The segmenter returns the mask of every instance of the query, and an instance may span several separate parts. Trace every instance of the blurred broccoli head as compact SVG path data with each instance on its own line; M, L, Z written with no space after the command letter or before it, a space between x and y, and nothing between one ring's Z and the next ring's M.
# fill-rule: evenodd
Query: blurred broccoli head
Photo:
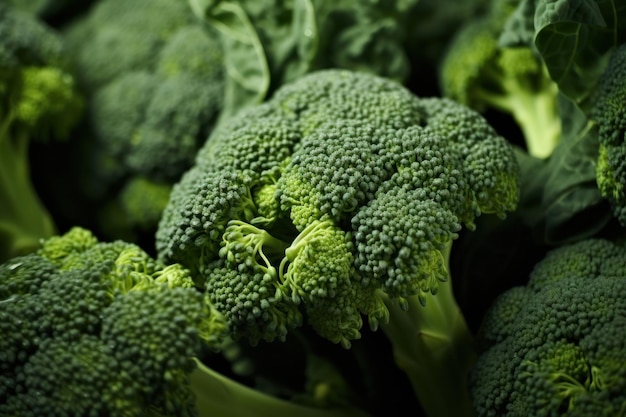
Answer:
M620 415L624 410L626 386L626 373L623 366L626 356L626 340L624 336L626 321L624 301L626 294L626 251L623 246L602 239L592 238L551 250L534 268L527 285L514 287L500 295L487 313L479 330L478 339L481 350L479 358L471 374L470 385L477 416L557 415L561 416Z
M76 156L82 191L96 207L108 207L110 203L124 197L119 195L138 177L167 185L176 181L192 164L197 151L208 136L219 116L224 90L221 42L216 31L194 16L187 3L170 0L147 1L104 0L97 3L68 27L65 32L75 70L88 100L88 117L85 133L78 142L82 149ZM126 230L117 229L121 234L112 233L105 223L95 223L99 232L110 238L117 238L145 234L147 218L141 223L126 221ZM156 228L154 220L148 230ZM152 211L157 211L161 208L156 204Z
M599 152L596 168L596 177L598 186L602 196L610 203L614 215L622 226L626 227L626 45L621 45L612 52L610 59L592 99L591 116L598 124Z
M14 256L26 254L36 249L40 238L47 238L55 233L56 227L47 209L42 203L32 181L32 173L30 164L31 152L31 143L55 139L67 139L82 117L84 103L66 63L63 41L57 32L33 16L17 10L3 2L0 6L0 37L2 41L0 48L0 202L0 263Z
M99 242L87 229L75 228L62 235L45 240L37 252L9 260L0 266L0 329L3 335L0 345L0 413L4 415L39 416L82 415L169 415L194 416L196 412L193 394L189 386L189 376L196 366L193 359L203 346L216 347L225 324L194 285L187 270L176 264L166 266L153 259L137 246L123 241Z
M558 109L558 89L556 83L550 78L544 63L536 52L529 46L505 46L498 42L508 17L514 9L506 2L494 2L502 5L492 5L485 16L465 22L455 34L447 46L438 70L439 83L444 96L458 101L480 112L492 109L511 115L522 132L524 141L530 154L542 158L549 156L560 139L561 125Z
M308 321L323 337L346 346L360 336L361 314L366 314L372 327L389 317L381 296L384 292L402 303L405 297L437 293L439 282L447 280L446 251L463 225L472 228L474 218L484 212L502 216L514 209L518 198L518 166L509 146L478 113L448 99L418 98L398 83L370 74L344 70L323 70L308 75L278 90L270 100L223 122L198 155L197 162L174 187L157 232L157 249L161 259L181 263L192 270L197 280L205 283L210 299L227 318L235 335L252 341L284 339L289 329Z

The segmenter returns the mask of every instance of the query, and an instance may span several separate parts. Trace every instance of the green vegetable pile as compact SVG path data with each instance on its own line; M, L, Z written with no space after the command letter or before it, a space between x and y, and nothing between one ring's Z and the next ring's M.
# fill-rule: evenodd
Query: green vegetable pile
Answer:
M10 417L380 417L400 413L418 417L626 417L626 19L626 3L616 0L377 0L185 0L0 0L0 415Z

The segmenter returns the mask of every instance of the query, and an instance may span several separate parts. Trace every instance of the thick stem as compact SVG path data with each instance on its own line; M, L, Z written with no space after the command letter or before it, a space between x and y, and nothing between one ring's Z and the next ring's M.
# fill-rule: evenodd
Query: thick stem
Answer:
M500 94L483 91L480 94L483 100L489 103L499 110L509 113L514 119L522 132L528 152L532 156L539 158L546 158L550 156L560 141L562 129L561 120L559 113L557 95L558 90L555 83L545 87L545 89L537 93L530 93L512 81L504 84L507 94Z
M426 294L426 306L421 305L417 295L407 298L408 310L404 310L398 303L386 297L385 301L390 313L390 322L381 324L381 328L391 343L397 365L407 375L420 402L428 417L465 417L474 415L467 383L469 371L476 358L473 342L473 337L467 326L465 319L453 295L450 279L440 285L436 295ZM449 246L444 255L449 263Z
M19 137L9 137L8 127L4 125L0 133L0 258L0 262L15 256L26 254L38 248L40 243L40 239L50 237L57 231L50 215L37 194L31 181L28 157L28 138L24 135L16 135Z
M216 416L225 417L270 416L277 417L370 417L364 411L354 408L319 408L295 403L269 395L242 384L216 372L196 360L198 367L191 375L191 388L196 397L196 403L199 417L212 417Z

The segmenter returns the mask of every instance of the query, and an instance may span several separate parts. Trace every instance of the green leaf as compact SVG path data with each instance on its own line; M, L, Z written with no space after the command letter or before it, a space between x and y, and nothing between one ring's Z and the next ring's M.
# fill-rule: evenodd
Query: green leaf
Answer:
M535 30L534 43L545 62L551 76L563 93L579 105L586 99L595 86L608 60L608 53L615 45L626 41L626 2L619 0L535 0L534 26Z
M253 25L241 5L236 1L204 0L189 0L191 8L197 16L204 19L221 33L224 46L224 63L227 75L226 89L223 109L220 117L228 117L244 107L262 102L266 97L270 82L270 73L267 60L262 43Z

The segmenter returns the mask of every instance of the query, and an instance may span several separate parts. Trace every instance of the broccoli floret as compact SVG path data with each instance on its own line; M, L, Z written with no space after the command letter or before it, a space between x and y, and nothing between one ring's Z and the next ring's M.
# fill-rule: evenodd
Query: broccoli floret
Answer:
M58 33L34 17L18 11L3 3L0 7L0 36L3 40L0 49L0 181L0 262L15 256L29 253L37 248L39 239L52 236L56 230L56 226L46 206L42 202L32 181L29 150L31 142L66 139L81 117L83 102L64 60L65 50L62 40Z
M623 364L626 359L626 341L623 337L626 323L624 300L626 295L625 267L626 251L623 246L598 238L590 238L579 242L552 249L533 269L526 285L513 287L499 296L485 316L478 332L479 357L471 373L470 384L473 402L478 416L553 416L620 415L624 410L626 386L626 375Z
M597 123L599 148L596 169L596 178L601 195L609 201L614 215L622 226L626 227L626 86L626 44L615 48L591 101L593 105L589 115Z
M296 404L264 394L205 367L199 360L204 348L221 349L227 323L193 282L188 270L177 264L164 265L151 257L137 245L119 240L111 242L98 241L89 230L76 227L62 235L43 240L40 249L30 254L13 258L0 265L0 329L3 335L0 344L0 414L27 416L74 416L97 415L120 416L212 416L219 412L224 416L241 417L267 411L270 415L328 415L364 416L357 410L320 409Z
M481 112L492 109L511 115L521 130L526 148L531 155L541 158L549 157L560 140L561 130L561 121L558 108L558 88L556 83L552 81L542 60L529 46L501 46L498 39L505 25L506 19L514 9L505 2L497 1L490 8L488 13L481 18L470 20L461 27L449 43L438 70L439 83L441 87L442 94Z
M515 208L518 197L518 166L510 146L478 113L448 99L417 97L397 82L366 73L336 69L315 72L279 89L270 100L223 122L199 152L197 162L174 187L156 234L158 257L165 262L179 262L191 270L197 283L204 283L209 298L228 321L232 337L253 343L285 340L290 330L307 322L322 337L347 348L360 336L364 315L373 330L380 326L390 337L401 367L411 375L420 397L432 415L446 415L469 407L464 378L472 358L469 331L451 292L448 265L451 246L463 225L473 229L475 217L488 212L502 217ZM460 400L433 404L441 395L427 395L427 388L458 394Z
M88 114L84 134L75 141L82 151L75 152L74 161L80 183L79 188L95 211L105 211L132 188L138 192L136 198L151 202L149 191L129 185L138 177L156 183L171 185L191 166L197 151L216 123L222 105L223 81L222 47L217 33L194 16L187 3L170 0L149 1L141 0L105 0L99 2L64 29L77 76L88 100ZM129 217L115 228L109 228L110 217L105 214L92 226L101 236L137 242L152 237L157 224L154 217L139 219ZM158 199L152 209L155 213L163 209Z

